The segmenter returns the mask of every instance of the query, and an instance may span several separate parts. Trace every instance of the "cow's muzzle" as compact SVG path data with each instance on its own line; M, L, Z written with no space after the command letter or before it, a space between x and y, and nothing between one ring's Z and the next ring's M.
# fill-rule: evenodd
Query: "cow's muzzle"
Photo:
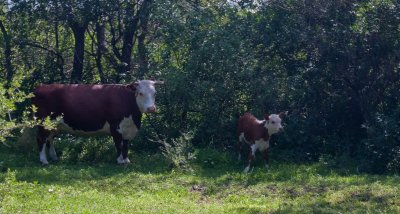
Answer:
M155 106L151 106L153 107L148 107L146 111L146 113L156 113L156 111L157 111Z

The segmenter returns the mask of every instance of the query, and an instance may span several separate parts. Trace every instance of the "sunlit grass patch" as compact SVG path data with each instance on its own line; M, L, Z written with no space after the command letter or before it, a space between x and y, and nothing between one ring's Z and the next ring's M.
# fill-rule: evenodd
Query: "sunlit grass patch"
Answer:
M350 170L332 169L320 163L306 164L280 163L273 160L269 170L257 165L252 173L244 174L242 165L236 162L231 154L212 150L200 150L192 171L184 171L169 167L168 162L161 153L130 153L133 164L120 166L115 163L86 161L72 162L62 160L45 167L41 167L35 155L18 154L15 150L6 150L2 148L0 155L2 166L6 170L0 173L0 213L231 213L373 213L379 212L396 213L400 212L400 200L399 177L394 175L376 175L360 174Z

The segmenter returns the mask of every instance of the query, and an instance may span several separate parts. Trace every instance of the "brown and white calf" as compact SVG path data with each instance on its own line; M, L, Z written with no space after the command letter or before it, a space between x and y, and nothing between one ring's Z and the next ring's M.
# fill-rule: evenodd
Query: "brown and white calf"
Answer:
M142 113L156 113L155 98L155 85L164 83L163 82L147 80L139 81L128 85L114 84L94 85L82 84L59 84L39 85L34 92L34 96L31 101L37 108L35 116L40 119L48 117L52 119L61 118L56 130L47 130L43 126L39 126L37 130L37 140L40 156L40 160L43 165L47 165L46 148L48 148L50 157L54 160L58 160L52 141L55 135L61 132L86 136L103 134L112 136L114 141L117 152L117 162L120 164L130 163L128 156L128 141L133 139L141 126Z
M239 161L241 158L243 143L249 145L250 149L247 165L244 170L244 172L248 172L250 170L251 164L254 161L255 153L258 150L262 152L265 163L268 168L268 150L270 146L270 137L274 134L283 131L282 120L287 114L287 112L282 112L278 114L264 115L264 120L259 120L254 116L250 113L246 113L242 116L239 119L237 130L239 141L238 145L239 153Z

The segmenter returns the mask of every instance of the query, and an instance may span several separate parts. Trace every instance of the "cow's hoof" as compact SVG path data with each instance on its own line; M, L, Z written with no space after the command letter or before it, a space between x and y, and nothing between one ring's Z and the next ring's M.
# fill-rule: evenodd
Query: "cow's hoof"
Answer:
M271 167L267 164L265 164L265 168L268 169Z
M41 165L44 166L48 166L49 165L48 161L41 161Z
M129 158L122 159L124 158L120 157L117 159L117 163L122 165L125 164L130 164L131 162L129 159Z
M123 157L122 159L122 155L120 155L117 159L117 163L120 164L124 164L125 163Z
M247 166L244 170L243 172L246 173L248 173L250 169L250 166Z
M52 161L58 161L59 160L58 156L52 156L50 157Z
M125 158L124 160L125 164L130 164L132 162L128 159L130 158Z

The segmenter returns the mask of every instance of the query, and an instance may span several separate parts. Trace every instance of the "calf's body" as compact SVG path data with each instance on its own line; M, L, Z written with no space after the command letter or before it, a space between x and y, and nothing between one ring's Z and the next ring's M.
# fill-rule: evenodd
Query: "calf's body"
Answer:
M239 143L238 142L239 156L239 160L241 159L243 144L248 145L250 149L247 162L247 165L244 170L246 172L250 171L251 164L254 160L255 154L259 149L262 153L267 167L269 157L268 156L268 150L270 146L270 136L283 130L281 123L282 119L286 113L275 114L269 115L265 115L264 120L258 120L256 117L249 113L245 113L244 115L240 117L238 122L237 131Z

